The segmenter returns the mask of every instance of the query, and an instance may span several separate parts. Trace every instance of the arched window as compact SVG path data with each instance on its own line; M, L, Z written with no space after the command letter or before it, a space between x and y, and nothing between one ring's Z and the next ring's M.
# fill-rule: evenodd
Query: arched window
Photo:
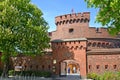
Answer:
M71 50L72 49L75 47L71 46Z
M68 42L64 42L65 46L67 43Z
M81 45L80 48L81 49L84 47Z
M76 22L78 23L80 20L81 19L77 19Z
M65 18L67 18L67 15L65 15Z
M89 65L89 69L91 69L91 65Z
M105 69L108 69L108 65L105 65Z
M59 24L60 24L61 26L62 22L61 20Z
M68 22L71 24L72 23L72 19Z
M96 69L99 69L100 67L100 65L96 65Z
M62 23L64 24L65 23L65 19Z
M84 20L83 17L80 21L81 23L85 21Z
M74 24L76 21L76 19L74 19L73 22Z
M66 20L66 25L69 21L70 20Z
M102 47L105 48L105 43L102 43Z
M58 27L59 22L57 22L56 24Z
M109 43L106 43L106 47L109 48Z
M91 42L90 42L87 44L89 48L90 45L91 47Z
M101 43L99 43L98 42L97 47L100 47L101 45Z
M117 65L113 65L113 68L116 69L117 67Z
M75 49L76 51L78 48L78 46L76 46Z
M92 47L95 47L96 45L95 41L92 45Z

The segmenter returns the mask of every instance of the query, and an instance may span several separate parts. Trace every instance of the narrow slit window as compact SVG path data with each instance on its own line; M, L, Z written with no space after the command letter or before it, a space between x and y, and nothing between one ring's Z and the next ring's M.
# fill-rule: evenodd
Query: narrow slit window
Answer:
M98 65L97 64L96 69L99 69L100 67L100 65Z
M73 33L74 31L74 29L72 27L70 30L69 28L69 33Z
M91 69L91 65L89 65L89 69Z
M113 65L113 68L116 69L117 67L117 65Z
M108 65L105 65L105 69L108 69Z

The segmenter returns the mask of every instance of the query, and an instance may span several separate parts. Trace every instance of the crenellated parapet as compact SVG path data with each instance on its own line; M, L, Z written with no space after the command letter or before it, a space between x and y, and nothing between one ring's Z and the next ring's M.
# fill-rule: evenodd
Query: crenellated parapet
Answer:
M69 14L58 16L55 18L55 21L56 25L60 25L69 24L76 23L80 23L85 22L83 23L91 21L90 20L90 12L84 12L82 13L75 13Z
M112 39L108 38L105 39L101 38L89 38L87 44L88 51L90 49L103 49L116 48L120 48L120 44L119 39L114 39L110 38Z

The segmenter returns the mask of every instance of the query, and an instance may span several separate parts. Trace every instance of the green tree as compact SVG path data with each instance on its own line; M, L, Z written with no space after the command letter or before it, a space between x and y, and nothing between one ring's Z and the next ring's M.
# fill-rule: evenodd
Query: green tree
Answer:
M120 21L119 23L120 19L120 15L119 17L120 13L120 8L119 3L120 5L120 0L85 0L87 3L88 7L89 7L99 8L99 11L97 15L96 22L98 22L102 24L104 27L106 25L107 26L110 33L114 35L117 35L120 31Z
M4 65L3 74L2 76L6 77L8 73L9 65L9 60L11 56L15 56L19 53L21 53L25 55L34 55L41 54L45 48L48 48L49 46L48 44L50 40L48 36L47 29L48 31L48 25L47 23L42 16L43 14L40 9L36 7L36 6L32 4L30 0L0 0L0 52L2 52L2 56L1 59Z

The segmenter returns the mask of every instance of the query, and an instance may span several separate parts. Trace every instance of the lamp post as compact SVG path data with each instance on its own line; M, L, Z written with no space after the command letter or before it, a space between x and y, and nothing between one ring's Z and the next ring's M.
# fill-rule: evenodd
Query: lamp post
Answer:
M53 68L52 66L53 70L54 74L56 71L56 66L55 66L57 62L55 58L53 61Z
M55 58L53 61L53 64L56 64L57 62Z

